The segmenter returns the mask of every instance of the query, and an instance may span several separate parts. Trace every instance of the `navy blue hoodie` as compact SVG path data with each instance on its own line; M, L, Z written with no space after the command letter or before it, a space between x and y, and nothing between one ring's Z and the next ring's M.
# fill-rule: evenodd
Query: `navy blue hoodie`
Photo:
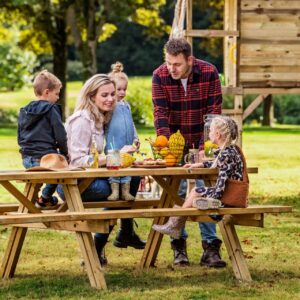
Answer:
M18 143L21 147L20 151L23 157L31 156L38 159L46 154L58 152L66 156L68 155L66 132L62 122L61 111L60 106L57 105L44 100L31 101L27 106L20 109L18 120Z

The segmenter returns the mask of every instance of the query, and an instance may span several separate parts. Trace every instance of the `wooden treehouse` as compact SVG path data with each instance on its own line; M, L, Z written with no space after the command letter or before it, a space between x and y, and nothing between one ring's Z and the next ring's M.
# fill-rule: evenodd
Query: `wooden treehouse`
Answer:
M214 38L218 37L224 39L224 67L225 85L222 93L234 95L234 104L233 109L223 111L223 113L233 116L242 129L242 121L253 112L253 110L272 94L300 94L300 0L224 0L224 30L196 29L192 26L193 0L177 0L173 25L171 35L183 35L192 44L194 38ZM247 94L256 94L257 96L247 108L243 109L243 96ZM184 18L186 25L184 30Z

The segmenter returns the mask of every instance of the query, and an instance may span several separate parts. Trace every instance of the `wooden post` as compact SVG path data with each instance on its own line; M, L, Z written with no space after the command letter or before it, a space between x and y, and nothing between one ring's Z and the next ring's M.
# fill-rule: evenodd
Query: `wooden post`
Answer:
M13 277L15 272L20 255L27 231L27 228L17 227L13 226L6 249L0 271L0 278L9 278ZM24 190L24 194L31 202L38 197L38 192L42 184L35 184L27 183ZM26 207L20 204L18 212L22 213L29 211Z
M148 237L146 246L143 253L140 264L140 268L144 268L144 267L148 268L155 265L154 264L157 257L163 236L163 235L158 232L151 229ZM172 195L164 189L162 194L158 208L163 208L172 207L173 203L172 199ZM180 183L180 178L174 177L166 179L166 183L172 191L177 191ZM160 225L165 223L168 217L155 217L152 224L157 224L161 224Z
M223 239L225 245L230 259L232 263L233 269L235 276L238 280L249 282L253 280L252 279L240 244L234 225L232 221L232 216L228 215L223 218L223 220L217 224L219 224L220 229Z
M100 264L93 240L91 232L76 232L76 234L81 250L90 282L91 286L100 289L107 289L107 287L103 271ZM78 211L76 212L84 211L84 206L83 206L79 190L77 185L68 184L70 185L64 185L64 192L67 203L70 211Z
M192 36L189 35L189 31L191 31L193 27L192 23L193 17L192 11L193 7L193 1L191 0L187 0L186 18L186 26L187 32L188 34L186 38L190 45L191 45L192 51L193 53L193 40Z

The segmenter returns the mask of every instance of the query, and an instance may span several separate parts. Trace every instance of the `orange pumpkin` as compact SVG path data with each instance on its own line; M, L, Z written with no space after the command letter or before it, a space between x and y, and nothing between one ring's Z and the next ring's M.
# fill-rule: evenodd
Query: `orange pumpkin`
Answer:
M155 141L155 147L162 148L167 147L168 145L168 141L167 137L163 136L164 135L161 135L157 136L157 137Z
M171 167L176 165L177 161L176 155L175 157L173 154L169 153L168 155L164 157L164 159L166 162L166 166Z

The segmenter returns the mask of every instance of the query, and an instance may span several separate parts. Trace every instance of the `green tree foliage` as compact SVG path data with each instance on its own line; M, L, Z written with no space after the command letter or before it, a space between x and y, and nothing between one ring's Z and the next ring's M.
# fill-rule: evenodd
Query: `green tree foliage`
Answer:
M1 43L0 46L0 89L5 90L13 90L18 89L29 83L32 78L32 71L36 63L36 58L34 54L29 51L25 51L21 49L15 44L11 43Z
M148 33L156 35L168 29L159 15L159 10L162 5L165 4L165 0L132 0L128 1L110 0L103 1L95 0L88 1L80 0L75 0L68 10L68 21L76 47L79 51L84 70L84 78L86 79L97 72L97 60L96 51L98 42L104 40L112 35L116 29L116 23L125 20L141 24L148 27Z
M50 45L53 58L53 72L61 81L63 85L60 96L60 102L62 105L64 113L65 107L66 75L67 57L67 32L66 17L67 9L74 0L2 0L2 6L5 11L11 14L13 13L18 15L22 21L23 29L25 32L23 36L23 46L27 48L27 44L31 45L33 47L34 43L32 43L33 39L38 40L39 35L45 46L45 50ZM33 32L32 38L28 38L32 35L25 30ZM43 48L43 43L38 44ZM21 22L18 19L14 21ZM26 36L28 39L28 43L26 41ZM27 24L23 25L25 21Z

